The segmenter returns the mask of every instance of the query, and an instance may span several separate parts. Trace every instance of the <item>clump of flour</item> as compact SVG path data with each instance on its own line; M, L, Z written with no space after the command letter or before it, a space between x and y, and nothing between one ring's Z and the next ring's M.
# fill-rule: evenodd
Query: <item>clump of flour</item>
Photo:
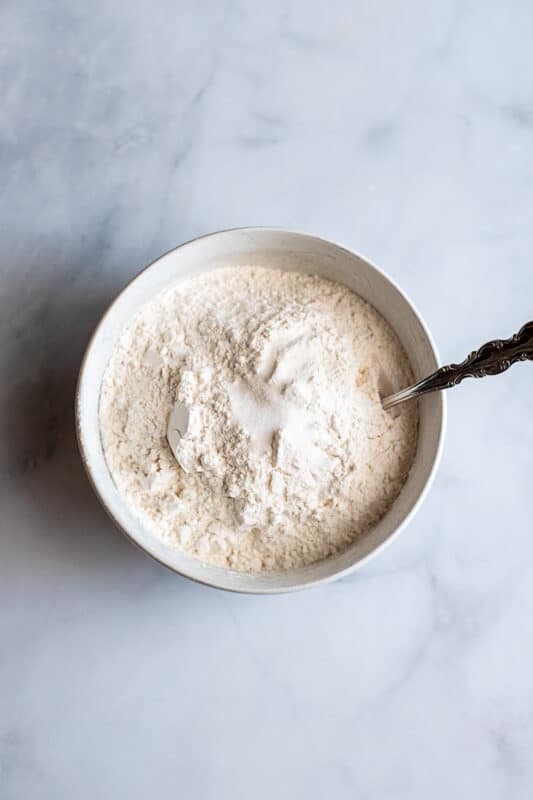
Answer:
M398 495L414 457L417 428L417 407L411 403L393 414L382 410L379 390L393 391L413 380L408 363L397 337L375 310L342 285L313 276L263 268L241 267L215 271L179 284L143 307L122 335L106 371L100 399L100 428L105 455L114 481L144 525L164 539L209 562L239 570L254 571L302 566L341 550L374 525Z

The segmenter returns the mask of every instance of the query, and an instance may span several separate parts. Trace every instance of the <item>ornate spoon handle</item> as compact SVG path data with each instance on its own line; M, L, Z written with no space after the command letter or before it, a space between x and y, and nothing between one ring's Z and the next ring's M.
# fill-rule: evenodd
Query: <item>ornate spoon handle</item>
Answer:
M471 377L478 378L498 374L506 370L516 361L533 360L533 320L523 326L518 333L508 339L491 341L481 346L478 350L474 351L461 363L443 366L431 375L400 391L387 397L383 401L383 407L387 409L403 402L433 391L450 388L460 383L464 378Z

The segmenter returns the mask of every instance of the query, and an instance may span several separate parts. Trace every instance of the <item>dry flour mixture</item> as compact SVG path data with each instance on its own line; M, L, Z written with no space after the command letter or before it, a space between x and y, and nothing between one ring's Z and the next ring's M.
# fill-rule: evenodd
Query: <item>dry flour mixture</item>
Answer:
M144 525L160 537L203 560L233 569L257 572L305 565L345 548L377 522L400 492L414 457L417 434L417 405L408 403L392 413L383 411L379 397L412 382L410 367L398 339L383 318L372 307L342 285L318 277L263 268L239 267L214 271L175 286L143 307L122 334L105 373L100 400L100 427L105 456L114 481Z

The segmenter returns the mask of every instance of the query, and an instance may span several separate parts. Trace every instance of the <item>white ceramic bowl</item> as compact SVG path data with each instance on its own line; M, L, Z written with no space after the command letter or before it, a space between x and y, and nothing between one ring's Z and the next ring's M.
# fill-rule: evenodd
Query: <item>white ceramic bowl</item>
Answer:
M266 264L284 269L317 274L344 284L374 306L396 331L407 353L417 380L438 368L438 357L431 337L421 317L405 294L382 272L362 258L338 245L312 236L278 229L262 228L243 228L210 234L182 245L160 257L136 277L119 295L102 318L89 343L81 366L76 399L76 418L80 452L90 480L102 504L116 524L133 542L164 565L183 575L211 586L240 592L275 593L300 589L333 579L357 568L378 552L402 530L418 508L429 487L439 462L445 427L445 397L440 393L429 395L420 402L419 442L413 465L403 490L389 511L366 536L341 553L303 568L253 575L231 571L204 563L168 546L146 530L131 512L114 484L106 464L100 439L98 413L100 388L107 363L123 327L146 301L180 279L229 265L248 264Z

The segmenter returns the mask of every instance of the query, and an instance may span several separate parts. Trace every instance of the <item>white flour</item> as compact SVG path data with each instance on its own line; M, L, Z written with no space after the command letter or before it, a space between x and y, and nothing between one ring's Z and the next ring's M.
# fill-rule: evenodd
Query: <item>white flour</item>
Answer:
M417 430L417 406L409 403L394 414L382 410L379 393L394 391L412 381L411 371L399 341L380 314L345 287L317 277L262 268L242 267L216 271L178 285L144 307L125 330L105 372L100 404L102 446L114 481L142 522L155 534L206 561L239 570L254 571L302 566L341 550L374 525L398 495L414 458Z

